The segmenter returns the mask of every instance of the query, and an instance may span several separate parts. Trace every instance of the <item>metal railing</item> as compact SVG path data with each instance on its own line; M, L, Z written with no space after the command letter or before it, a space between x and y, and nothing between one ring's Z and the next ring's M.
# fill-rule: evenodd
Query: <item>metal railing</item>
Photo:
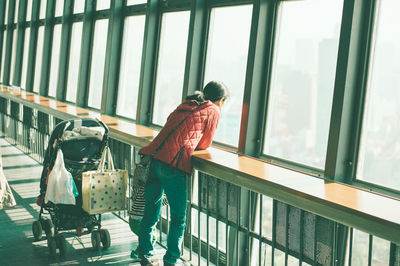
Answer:
M203 173L196 170L190 179L188 178L187 224L184 237L182 258L194 265L396 265L400 265L400 248L395 244L303 210L286 204L234 184ZM10 142L41 163L53 127L63 118L40 111L40 109L0 96L0 132ZM112 138L109 142L116 168L127 169L131 175L139 148ZM169 214L167 207L162 209L162 217L158 224L157 240L162 246L166 245L166 235L168 231ZM127 221L127 211L115 214Z

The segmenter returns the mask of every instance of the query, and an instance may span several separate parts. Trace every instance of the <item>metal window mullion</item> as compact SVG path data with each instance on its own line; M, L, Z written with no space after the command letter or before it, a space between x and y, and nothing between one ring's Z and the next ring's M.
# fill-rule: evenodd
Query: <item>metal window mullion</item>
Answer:
M96 7L96 1L86 0L84 18L82 32L81 48L80 61L77 92L76 103L79 106L84 108L87 107L88 99L90 72L91 61L93 45L94 29L95 24L94 15Z
M361 131L362 118L366 83L368 74L369 52L371 48L371 39L373 28L373 16L375 5L375 1L371 0L353 0L349 1L344 1L342 23L338 50L336 70L328 141L325 168L325 176L340 182L350 183L356 173L357 157Z
M108 32L106 54L105 60L103 85L101 107L101 111L109 115L115 115L117 102L121 56L124 29L123 0L112 0L111 5L111 10L110 21L108 27Z
M152 105L152 101L155 79L157 51L158 51L158 43L160 38L161 18L160 20L161 15L159 9L159 0L148 0L145 27L143 48L139 86L138 100L136 120L138 124L149 125L151 121Z
M269 84L273 54L274 37L278 3L275 1L261 0L254 1L247 63L243 101L243 109L242 113L238 148L239 152L248 155L257 157L261 154L263 145L262 145L264 126L266 119L267 101L269 90Z
M25 38L25 23L27 8L27 0L20 0L19 2L18 15L17 13L18 18L17 23L18 23L17 32L17 41L16 54L14 70L14 76L12 82L12 84L19 86L21 85L21 78L23 59L23 53Z
M41 69L39 94L43 96L48 96L50 72L51 67L52 47L53 37L54 21L55 5L55 1L47 1L44 33L43 48L42 59L37 60L42 60Z
M14 23L15 9L15 1L9 1L8 9L7 12L8 12L6 34L6 47L4 61L3 78L2 83L6 85L11 85L10 81L11 77L10 78L11 68L12 51L13 41L14 27L15 27Z
M198 0L196 1L192 1L190 16L187 50L186 57L184 79L183 85L182 100L188 95L193 94L195 90L200 90L203 84L202 75L202 68L206 53L205 50L207 39L207 25L210 17L207 11L206 0Z
M39 21L39 15L40 1L38 0L32 0L31 20L30 25L30 30L29 47L27 67L26 88L27 91L32 92L33 90L33 86L35 74L35 68L37 44L38 33Z
M1 64L2 60L4 56L3 51L3 46L5 35L6 30L5 25L6 22L4 21L6 12L5 8L6 4L6 1L0 1L0 72L4 71L3 70Z
M59 70L57 82L57 86L56 99L60 101L64 101L66 100L68 73L69 67L70 47L71 43L72 25L73 8L74 4L74 0L64 0L64 6L62 23L61 36L61 41L59 63Z

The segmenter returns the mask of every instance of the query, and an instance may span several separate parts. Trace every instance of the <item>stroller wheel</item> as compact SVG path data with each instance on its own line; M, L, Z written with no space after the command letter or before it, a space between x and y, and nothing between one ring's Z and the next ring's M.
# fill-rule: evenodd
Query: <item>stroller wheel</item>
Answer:
M107 229L100 229L100 231L101 241L104 249L108 249L109 248L111 244L111 240L109 232Z
M100 232L97 230L93 230L91 234L91 240L93 249L97 251L100 250L100 246L101 240Z
M55 258L57 245L55 237L51 236L49 238L48 236L47 243L48 247L50 256Z
M32 225L32 230L35 242L36 241L37 241L41 239L42 237L42 227L40 221L34 221Z
M57 235L55 239L56 239L56 245L60 252L60 256L63 257L66 255L66 241L64 236L62 235Z
M54 226L52 222L52 220L48 219L44 219L43 222L43 226L45 233L48 238L54 236Z

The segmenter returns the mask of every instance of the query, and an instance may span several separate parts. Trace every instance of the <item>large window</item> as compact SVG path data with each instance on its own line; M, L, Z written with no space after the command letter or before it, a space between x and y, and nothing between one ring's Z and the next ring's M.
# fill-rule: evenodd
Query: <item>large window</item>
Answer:
M280 19L276 36L274 60L268 108L267 123L264 146L264 153L272 156L322 169L325 163L331 109L334 84L343 0L310 0L306 1L289 1L280 3Z
M370 62L370 71L366 99L358 166L357 173L357 178L365 180L370 182L400 190L400 104L400 31L397 26L400 22L400 18L398 14L400 10L400 2L396 0L386 0L384 1L379 1L379 7L376 14L377 16L372 49L372 54Z
M139 90L140 71L141 67L142 52L144 32L145 20L145 16L132 16L125 19L124 28L123 45L122 50L118 94L117 114L120 115L135 119L136 115L138 90Z
M133 5L140 4L144 4L148 1L144 0L127 0L127 5Z
M26 28L25 31L23 57L22 66L21 81L21 85L20 83L21 88L26 89L27 68L28 62L29 47L30 37L30 28Z
M98 10L109 9L110 7L110 0L100 0L102 1L97 1L97 5L96 9Z
M44 19L46 15L46 4L47 0L41 0L40 3L40 8L39 19Z
M55 4L55 17L58 17L63 15L63 13L64 1L56 1Z
M3 34L3 39L2 54L1 63L0 76L1 82L3 82L4 74L5 59L6 55L5 53L6 51L6 39L7 39L6 37L7 35L5 30L2 34Z
M15 7L14 12L15 10L14 15L14 23L17 23L18 19L18 14L19 4L19 0L16 0L15 3Z
M183 83L185 64L189 22L190 12L188 11L165 13L162 15L161 36L159 52L154 104L153 113L153 123L159 125L163 125L166 121L169 114L175 109L177 105L181 103L182 97Z
M72 25L71 41L70 50L69 62L68 73L67 87L66 100L72 102L76 102L76 98L78 82L80 62L80 56L81 46L82 32L83 22L77 22Z
M249 41L252 12L252 5L243 5L245 6L226 7L216 8L212 9L210 27L208 41L204 84L212 80L222 81L228 87L231 97L226 103L224 108L221 113L221 116L214 140L234 146L238 146L239 134L244 88Z
M26 17L26 21L30 21L31 20L32 6L32 0L27 0L27 6Z
M101 105L101 100L103 84L104 70L104 66L106 53L107 35L108 19L104 19L96 21L93 42L92 58L91 65L90 80L88 98L88 106L98 109L100 109Z
M74 3L73 13L82 13L84 12L85 4L85 0L75 0Z
M42 58L43 52L44 32L44 26L40 26L38 30L38 37L37 42L36 57L35 70L33 91L35 92L39 92L40 81L41 77L41 72L42 64L43 56Z
M12 45L11 58L10 73L9 80L9 84L15 85L13 82L14 74L15 64L16 56L17 38L17 30L15 29L13 33L13 40Z
M59 66L60 51L61 31L61 24L58 24L54 26L53 40L51 58L50 72L49 89L49 96L55 97L56 95L57 86L57 82Z

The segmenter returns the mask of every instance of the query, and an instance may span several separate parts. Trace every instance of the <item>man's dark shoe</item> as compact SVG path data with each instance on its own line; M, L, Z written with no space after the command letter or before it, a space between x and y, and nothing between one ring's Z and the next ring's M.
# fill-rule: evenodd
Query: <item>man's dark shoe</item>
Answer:
M157 259L149 259L143 258L142 260L141 258L140 265L143 266L158 266L159 264Z

